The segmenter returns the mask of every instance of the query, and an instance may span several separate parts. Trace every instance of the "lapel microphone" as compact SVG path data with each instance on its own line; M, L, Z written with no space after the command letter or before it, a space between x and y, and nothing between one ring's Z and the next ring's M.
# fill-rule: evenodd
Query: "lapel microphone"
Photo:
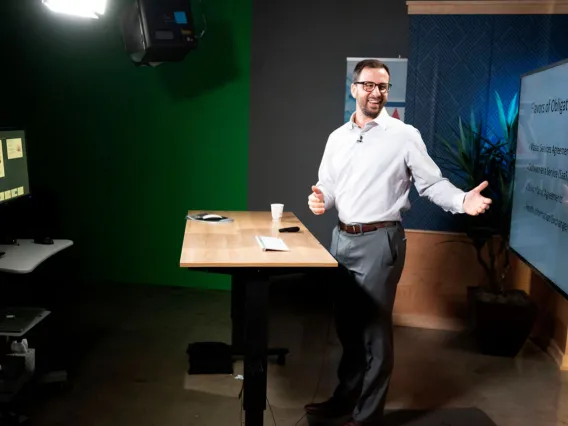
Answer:
M363 141L363 137L362 133L359 137L359 139L355 142L360 143Z

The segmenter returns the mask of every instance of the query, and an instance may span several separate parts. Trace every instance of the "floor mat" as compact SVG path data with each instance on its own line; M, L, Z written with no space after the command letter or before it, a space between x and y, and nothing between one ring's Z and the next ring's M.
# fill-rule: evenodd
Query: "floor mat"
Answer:
M393 409L385 411L384 421L376 426L497 426L488 415L479 409L474 407L466 407L464 408L443 408L427 410L409 409ZM308 419L310 426L340 426L344 424L346 419L328 421L309 416Z
M386 410L384 426L497 426L488 415L479 409L474 407L468 407L466 408L444 408L429 410L412 410L408 409L396 410Z

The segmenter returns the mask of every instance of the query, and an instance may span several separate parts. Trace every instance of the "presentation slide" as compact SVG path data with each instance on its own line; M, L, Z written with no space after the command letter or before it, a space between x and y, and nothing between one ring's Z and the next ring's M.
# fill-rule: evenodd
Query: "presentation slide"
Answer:
M518 253L537 270L568 295L568 62L564 61L522 76L519 99L519 119L510 243L512 249Z

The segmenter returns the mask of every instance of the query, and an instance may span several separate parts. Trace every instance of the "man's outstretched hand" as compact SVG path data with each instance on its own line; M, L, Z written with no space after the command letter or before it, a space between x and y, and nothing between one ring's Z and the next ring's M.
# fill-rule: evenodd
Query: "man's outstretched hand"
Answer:
M464 200L463 205L465 213L470 215L475 216L482 214L487 210L492 202L492 200L481 195L481 192L488 186L488 182L485 181L478 186L467 193Z
M316 186L312 186L312 194L308 198L308 204L310 209L314 214L319 215L325 213L324 200L324 195L320 189Z

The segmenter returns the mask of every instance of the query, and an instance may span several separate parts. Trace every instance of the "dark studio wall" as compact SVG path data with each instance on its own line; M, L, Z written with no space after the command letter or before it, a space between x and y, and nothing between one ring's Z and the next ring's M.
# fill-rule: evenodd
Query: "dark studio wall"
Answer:
M19 27L15 21L9 18L12 17L10 3L0 2L0 38L0 57L3 65L0 69L0 95L2 99L0 103L0 127L21 127L25 124L23 114L29 101L29 93L25 88L25 82L21 77L24 58L24 53L17 42L17 36Z
M27 127L31 187L44 201L42 208L57 216L58 225L52 224L53 237L74 239L78 272L86 279L174 285L186 285L225 288L228 283L225 277L184 271L178 267L186 213L190 209L246 209L248 160L251 4L249 0L219 0L203 4L208 26L198 50L190 53L183 63L162 65L156 68L134 67L124 49L117 21L122 7L128 1L109 1L109 10L101 20L86 20L52 14L38 1L1 1L0 12L0 42L5 46L1 75L5 95L23 95L10 114L4 102L0 124L21 124ZM199 13L199 2L193 4L197 29L203 28Z
M408 57L409 22L405 2L401 0L382 2L371 0L358 0L302 1L276 2L253 0L250 136L248 182L248 208L252 210L269 210L271 202L283 202L286 210L294 212L324 246L328 247L331 230L337 218L335 210L316 217L308 210L307 201L311 186L317 182L317 174L322 154L329 134L343 123L346 63L346 57Z
M564 59L568 58L568 15L563 15L415 15L410 18L410 50L407 91L406 121L420 129L429 152L434 157L446 157L440 137L451 140L457 136L459 116L468 124L471 110L482 123L486 135L492 139L501 134L495 92L499 94L506 109L520 90L520 78L522 74ZM437 231L461 231L461 216L443 212L440 208L417 196L414 190L411 194L412 209L405 215L405 227ZM442 168L444 174L457 184L461 183L453 173Z
M519 78L522 73L567 57L568 17L561 15L408 15L405 2L378 3L369 1L343 2L295 2L284 4L253 1L253 14L250 155L248 207L252 209L268 209L271 202L283 202L287 210L294 211L324 245L329 244L331 228L337 217L334 211L317 218L308 210L307 201L311 185L317 181L317 171L329 132L343 124L345 57L409 57L405 121L419 129L430 153L441 166L438 158L444 156L438 137L452 138L457 128L458 117L468 119L472 108L483 123L499 132L494 91L498 91L507 107L519 88ZM449 232L462 230L462 215L451 215L422 197L412 188L410 198L412 209L403 216L406 229ZM443 174L456 184L461 184L453 174L442 167Z

